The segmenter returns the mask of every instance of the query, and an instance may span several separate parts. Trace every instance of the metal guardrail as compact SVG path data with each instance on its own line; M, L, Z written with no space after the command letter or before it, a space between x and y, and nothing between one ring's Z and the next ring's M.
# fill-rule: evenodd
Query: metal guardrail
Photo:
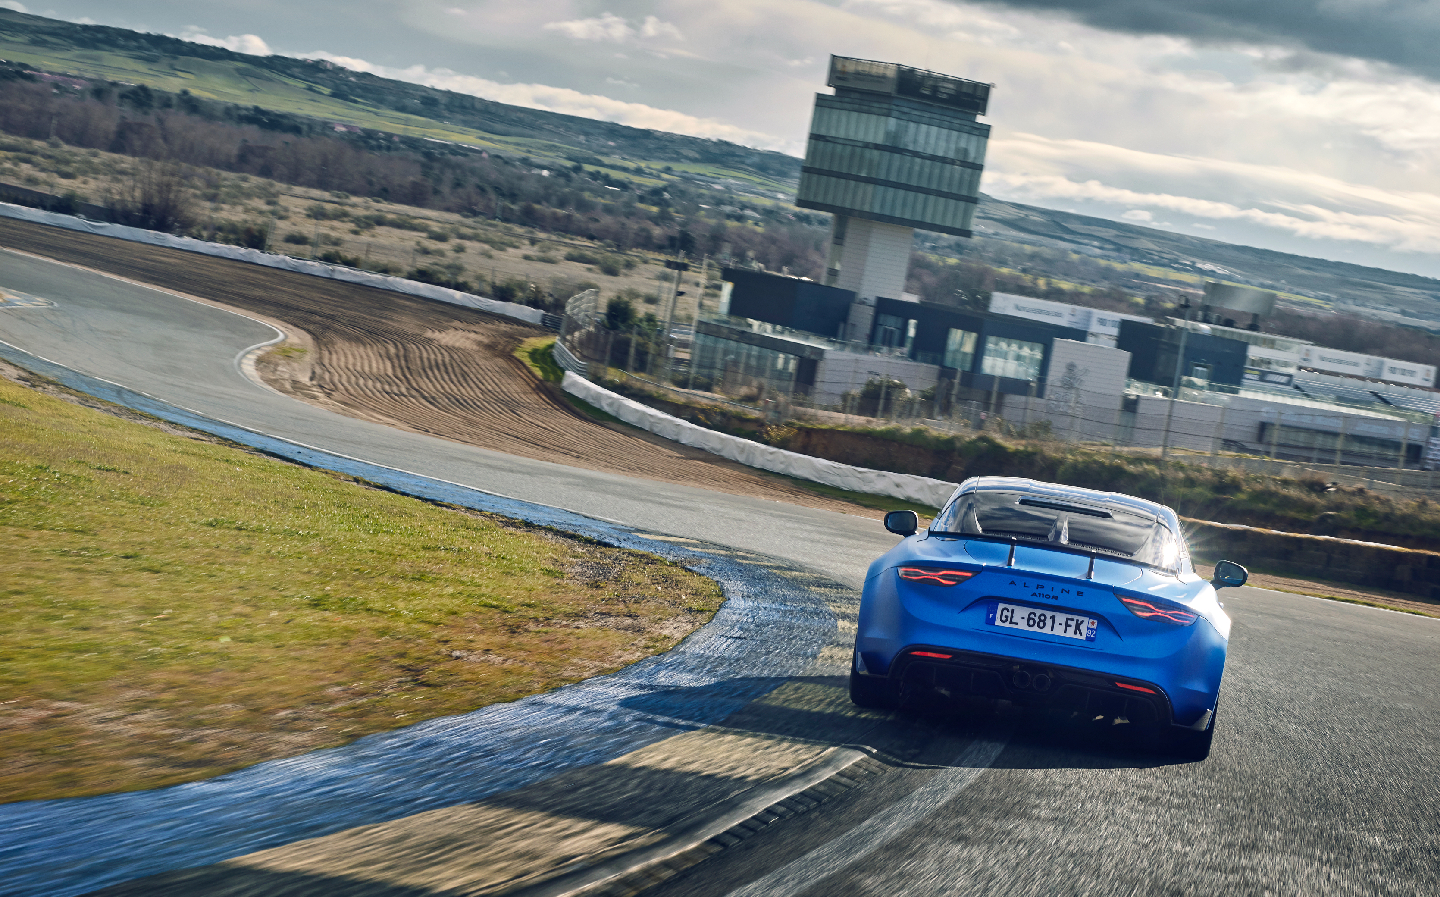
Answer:
M552 350L552 355L559 366L563 369L582 377L587 377L587 365L573 354L561 341L557 339Z

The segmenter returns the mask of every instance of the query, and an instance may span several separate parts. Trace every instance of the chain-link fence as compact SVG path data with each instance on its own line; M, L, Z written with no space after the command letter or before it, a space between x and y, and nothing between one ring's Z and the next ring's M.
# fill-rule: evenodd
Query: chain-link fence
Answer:
M1191 382L1171 396L1169 389L1136 382L1099 382L1086 367L1070 363L1048 377L1026 380L982 374L963 374L889 353L844 353L841 365L827 345L797 352L794 341L772 350L759 338L747 345L678 327L668 334L636 325L612 328L593 293L582 293L567 304L562 342L594 380L628 374L679 399L736 407L777 420L795 418L849 427L924 427L955 434L990 433L1007 438L1082 445L1129 453L1180 457L1191 463L1286 476L1317 476L1339 482L1392 483L1398 488L1434 489L1436 476L1429 468L1440 465L1440 442L1426 413L1395 411L1387 413L1320 402L1281 402L1270 396Z

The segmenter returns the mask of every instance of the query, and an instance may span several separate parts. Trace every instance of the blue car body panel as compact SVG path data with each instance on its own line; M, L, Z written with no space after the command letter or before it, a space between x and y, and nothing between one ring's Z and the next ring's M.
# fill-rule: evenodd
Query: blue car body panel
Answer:
M1031 671L1084 686L1087 693L1111 691L1118 701L1128 694L1148 698L1156 692L1157 720L1183 727L1204 726L1214 709L1224 669L1230 624L1211 584L1195 574L1180 539L1180 559L1168 570L1074 550L1060 550L1031 542L941 535L924 530L904 539L870 566L861 599L854 666L860 676L890 679L899 687L897 667L913 662L945 666L944 654L955 652L950 662ZM963 483L951 501L969 492L985 489L1144 510L1180 533L1177 517L1167 508L1127 496L1005 478L983 478ZM996 626L996 609L1001 603L1056 619L1083 618L1091 626L1086 638ZM1189 626L1137 616L1121 601L1122 597L1183 609L1197 616ZM898 575L901 567L957 570L973 575L955 585L904 580ZM996 696L1040 699L1036 694L1016 695L1004 680Z

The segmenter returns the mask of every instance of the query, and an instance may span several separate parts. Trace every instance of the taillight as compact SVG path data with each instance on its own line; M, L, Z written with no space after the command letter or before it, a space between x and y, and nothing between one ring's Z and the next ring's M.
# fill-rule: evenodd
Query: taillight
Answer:
M902 566L898 568L900 578L908 581L933 585L946 586L952 586L960 584L975 575L974 571L964 570Z
M910 656L917 657L921 657L937 659L951 659L954 655L941 653L925 651L913 651Z
M1113 684L1122 689L1152 694L1158 693L1153 689L1149 688L1116 681Z
M1152 619L1177 625L1186 626L1194 623L1199 616L1195 613L1184 609L1179 606L1155 600L1119 596L1122 603L1136 616L1146 619Z

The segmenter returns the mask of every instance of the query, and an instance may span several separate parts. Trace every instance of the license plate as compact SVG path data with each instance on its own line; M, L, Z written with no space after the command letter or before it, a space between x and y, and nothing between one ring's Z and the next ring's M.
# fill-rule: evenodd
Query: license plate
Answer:
M1037 608L1001 603L994 603L987 614L987 623L1030 632L1039 632L1073 638L1084 641L1095 641L1097 625L1096 619Z

